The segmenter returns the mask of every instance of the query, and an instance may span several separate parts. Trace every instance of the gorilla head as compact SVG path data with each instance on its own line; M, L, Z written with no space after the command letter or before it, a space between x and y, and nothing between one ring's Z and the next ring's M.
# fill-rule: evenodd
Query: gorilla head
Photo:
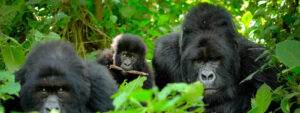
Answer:
M153 77L152 72L149 67L146 61L145 57L147 52L147 48L146 45L142 39L142 38L136 35L130 34L120 34L114 38L112 43L111 45L111 49L107 49L103 51L101 51L97 58L97 62L103 65L107 65L108 66L112 64L120 67L125 70L132 70L144 72L150 74L147 76L147 80L144 83L143 88L147 89L152 88L153 84ZM134 74L123 71L112 69L109 71L113 74L112 75L119 85L123 83L126 78L128 82L135 79L139 76L138 74Z
M128 34L122 34L115 37L111 46L113 50L114 54L113 58L114 60L113 64L121 67L126 70L141 70L141 67L142 69L145 62L146 51L146 47L147 48L143 40L139 36Z
M226 10L222 8L213 6L208 4L201 4L201 6L191 9L187 15L183 23L183 31L182 36L180 39L181 68L185 79L188 83L193 82L197 80L201 81L204 85L204 89L205 101L209 103L212 102L223 100L227 98L231 98L236 95L237 81L239 78L240 61L239 56L236 39L236 32L233 25L230 14Z
M258 69L266 63L266 60L254 60L267 49L250 41L241 36L236 30L232 21L230 14L223 8L205 3L202 3L191 9L186 16L182 26L182 32L174 33L162 36L156 39L155 45L156 44L153 62L153 67L156 74L155 81L161 90L167 83L178 82L185 82L189 83L197 81L201 81L204 86L204 101L208 106L205 107L205 112L220 112L228 113L247 112L251 107L250 98L253 96L260 85L265 82L273 88L277 87L276 76L277 71L273 68L270 68L257 72ZM240 84L241 81L253 72L256 72L252 79L244 83Z
M29 55L27 60L25 64L19 71L15 73L16 77L16 81L20 81L21 83L20 99L22 108L27 112L34 111L38 111L42 113L47 113L54 109L58 110L61 113L77 113L86 111L86 105L90 96L90 85L88 80L85 75L87 73L83 70L84 68L84 64L80 57L76 53L72 46L70 44L63 42L53 42L40 45Z

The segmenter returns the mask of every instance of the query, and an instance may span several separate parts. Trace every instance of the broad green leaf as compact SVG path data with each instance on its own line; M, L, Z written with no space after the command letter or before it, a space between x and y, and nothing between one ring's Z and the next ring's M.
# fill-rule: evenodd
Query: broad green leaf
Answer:
M170 93L172 92L171 88L167 87L165 87L159 92L158 96L158 100L165 100Z
M113 101L113 104L116 110L118 110L121 106L122 105L127 101L129 95L127 94L129 93L122 93L116 97Z
M292 67L288 70L291 72L297 73L295 74L300 74L300 64L299 66L293 67Z
M14 93L16 96L21 88L20 84L15 82L15 78L13 77L16 77L12 74L8 72L0 72L0 82L2 82L2 84L0 84L0 93L6 93L10 95L13 95Z
M195 82L195 83L188 85L185 89L184 94L183 92L183 97L185 97L186 101L193 102L193 101L200 102L202 101L203 95L202 97L203 93L203 89L204 91L203 84L199 82Z
M299 66L300 64L300 43L299 41L291 40L286 40L288 41L284 41L276 45L276 51L275 51L277 56L279 60L280 61L286 65L287 66L291 68L292 67Z
M164 110L163 106L165 106L167 104L168 100L159 100L153 107L154 111L163 111Z
M23 63L25 59L25 54L22 47L17 45L13 45L8 43L5 45L1 45L1 52L3 59L4 62L7 68L10 72L13 72L17 70Z
M137 100L141 102L146 102L151 99L153 94L152 90L140 90L132 92L131 97L132 97Z
M264 84L258 89L258 90L256 94L256 96L255 100L257 108L259 109L259 113L264 113L268 108L272 100L272 96L271 89L268 85Z
M168 101L165 105L164 107L163 105L163 109L167 110L172 109L176 109L175 106L175 105L181 98L181 96L175 96L175 97Z
M15 94L19 93L17 92L20 91L21 87L19 83L14 83L16 82L12 81L5 84L6 85L1 85L0 88L0 92L5 92L10 95Z

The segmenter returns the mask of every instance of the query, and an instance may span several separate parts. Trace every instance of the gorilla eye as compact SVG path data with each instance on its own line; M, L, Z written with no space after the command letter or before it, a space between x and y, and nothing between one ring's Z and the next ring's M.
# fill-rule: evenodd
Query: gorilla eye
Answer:
M42 93L47 93L47 92L46 88L42 88Z
M63 88L59 88L57 91L57 93L63 93L64 89L63 91Z

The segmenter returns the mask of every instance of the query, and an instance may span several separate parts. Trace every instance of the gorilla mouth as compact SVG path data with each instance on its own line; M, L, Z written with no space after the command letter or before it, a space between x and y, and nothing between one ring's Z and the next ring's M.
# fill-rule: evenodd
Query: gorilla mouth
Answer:
M204 91L204 95L210 95L215 93L218 92L218 88L205 88Z

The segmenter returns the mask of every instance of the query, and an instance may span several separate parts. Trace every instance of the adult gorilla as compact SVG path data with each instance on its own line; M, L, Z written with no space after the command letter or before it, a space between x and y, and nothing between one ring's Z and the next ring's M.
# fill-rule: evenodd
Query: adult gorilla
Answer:
M250 109L250 99L255 93L258 87L265 82L273 88L277 86L276 79L276 70L272 69L272 68L256 73L253 79L244 83L240 84L243 79L260 68L266 62L262 60L255 62L255 59L266 49L258 45L247 40L238 34L234 26L231 15L223 8L211 5L206 3L202 3L190 10L186 16L182 26L184 31L163 36L156 40L156 44L155 53L153 61L153 66L156 74L155 78L156 82L160 89L164 87L167 83L176 82L184 82L189 83L197 81L201 81L204 85L204 102L209 105L206 107L205 112L241 113L246 112Z
M96 63L89 62L87 63L82 60L76 53L72 46L65 42L49 42L51 43L42 44L36 47L36 48L29 56L25 64L19 71L15 73L16 77L16 81L20 81L21 85L20 98L20 102L21 106L25 112L36 111L43 113L47 113L54 109L58 110L61 113L83 113L101 111L106 111L113 109L111 95L117 91L117 86L106 68Z

